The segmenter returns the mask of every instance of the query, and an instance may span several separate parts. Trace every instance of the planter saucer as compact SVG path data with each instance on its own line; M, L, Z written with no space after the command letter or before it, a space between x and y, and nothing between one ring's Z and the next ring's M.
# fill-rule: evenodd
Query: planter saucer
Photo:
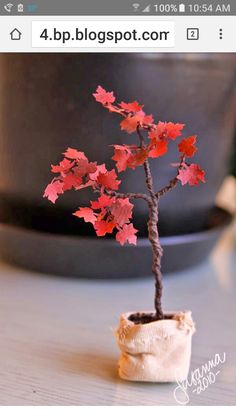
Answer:
M26 268L56 275L89 278L118 278L141 277L151 275L151 249L147 238L138 238L138 246L121 246L114 240L80 236L69 236L34 230L1 222L0 227L0 257L7 262ZM210 228L200 232L161 238L164 254L162 264L163 272L173 272L194 266L206 259L224 229L232 220L232 216L227 211L215 207L214 225Z

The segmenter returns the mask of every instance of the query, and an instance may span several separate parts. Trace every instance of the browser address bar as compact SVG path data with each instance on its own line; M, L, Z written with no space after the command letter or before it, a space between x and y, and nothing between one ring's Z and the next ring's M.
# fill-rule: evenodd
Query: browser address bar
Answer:
M103 21L68 21L32 21L32 46L37 48L44 47L60 48L64 47L73 48L105 48L109 47L126 48L137 48L174 47L175 41L174 22L168 21L159 21L155 20L151 21L116 21L118 20L110 21L107 20Z

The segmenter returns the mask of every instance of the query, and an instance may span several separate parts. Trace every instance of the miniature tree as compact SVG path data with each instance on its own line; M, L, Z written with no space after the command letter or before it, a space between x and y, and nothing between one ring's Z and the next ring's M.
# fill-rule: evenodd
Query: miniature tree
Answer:
M114 145L114 154L112 158L116 163L117 172L122 172L129 168L134 169L139 166L143 166L147 189L147 193L126 193L118 192L121 182L117 177L116 169L108 170L105 165L89 161L83 152L70 148L64 153L65 158L57 165L52 165L51 170L56 176L45 189L44 196L54 203L58 196L71 189L78 190L88 187L92 188L94 192L99 195L97 200L91 201L89 207L81 207L73 214L77 217L83 218L85 222L92 223L97 236L104 236L109 233L116 231L116 239L122 246L126 243L135 245L137 240L136 231L132 222L132 215L133 205L129 200L142 199L147 203L149 209L148 230L148 236L152 249L152 269L155 279L155 315L148 321L164 319L161 301L162 293L162 284L161 261L163 251L160 242L158 229L159 207L160 198L176 186L179 181L183 185L196 185L200 182L205 182L205 172L195 163L190 164L186 162L186 158L192 158L197 150L196 144L196 136L190 136L186 138L182 138L178 145L180 156L179 162L172 164L176 171L175 175L166 186L155 192L152 173L150 169L149 160L159 158L166 154L171 143L181 136L184 124L168 122L162 122L154 123L153 116L144 114L143 106L136 101L128 103L123 102L115 104L116 99L113 92L108 92L99 86L93 95L97 102L101 103L109 112L117 113L122 119L120 128L130 134L137 132L137 144L127 145Z

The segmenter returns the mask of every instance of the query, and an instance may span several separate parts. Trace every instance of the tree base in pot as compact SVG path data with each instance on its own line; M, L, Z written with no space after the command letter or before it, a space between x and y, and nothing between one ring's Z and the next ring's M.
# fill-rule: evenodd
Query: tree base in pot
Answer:
M185 380L188 376L191 354L191 348L192 336L195 331L195 327L189 310L182 312L167 312L164 319L147 323L138 323L131 320L135 313L125 313L121 315L119 326L116 332L116 339L121 352L119 363L119 376L123 379L131 381L162 382L173 382ZM143 312L145 316L153 314L149 312Z

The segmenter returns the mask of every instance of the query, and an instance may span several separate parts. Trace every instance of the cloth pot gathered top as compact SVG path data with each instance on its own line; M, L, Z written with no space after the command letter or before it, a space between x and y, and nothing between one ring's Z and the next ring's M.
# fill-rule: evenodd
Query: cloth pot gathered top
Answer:
M119 326L116 332L116 337L118 345L121 351L119 362L119 375L122 379L134 381L165 382L170 382L181 381L187 378L190 364L192 335L195 331L195 329L190 310L183 312L171 312L165 313L168 317L172 316L172 318L150 322L145 324L135 324L128 319L132 313L126 313L121 315Z

